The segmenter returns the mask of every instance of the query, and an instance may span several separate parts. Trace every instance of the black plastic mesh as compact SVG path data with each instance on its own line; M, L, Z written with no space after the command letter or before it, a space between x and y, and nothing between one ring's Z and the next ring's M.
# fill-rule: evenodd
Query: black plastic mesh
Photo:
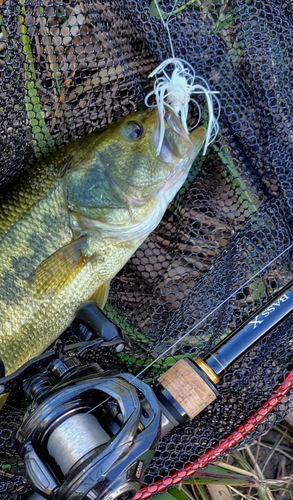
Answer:
M277 256L289 246L291 240L293 196L292 171L293 122L292 118L293 22L292 1L235 1L207 2L178 0L169 24L176 56L189 60L197 73L208 80L211 88L218 91L221 103L220 134L205 158L198 158L186 184L169 208L160 226L149 237L113 282L106 313L121 324L128 342L126 354L115 360L120 367L139 373L144 360L160 353L207 315L207 319L191 332L168 353L169 359L179 354L203 355L278 289L292 279L292 252ZM170 54L168 36L151 2L140 0L97 2L3 0L0 4L1 146L0 185L4 185L23 170L27 163L63 144L130 113L143 103L149 71ZM176 429L163 439L145 477L146 486L162 478L200 456L242 423L269 398L277 384L283 380L292 362L292 320L290 318L231 368L220 381L218 399L193 421ZM17 499L27 489L23 465L13 450L13 436L25 407L25 400L21 409L6 408L0 415L0 494L4 500ZM289 397L244 439L252 440L279 421L293 407ZM152 382L163 367L158 362L144 377ZM247 285L241 285L273 259L277 260ZM163 14L171 11L174 2L158 2ZM236 290L235 294L221 306L220 304ZM105 369L110 366L101 355Z

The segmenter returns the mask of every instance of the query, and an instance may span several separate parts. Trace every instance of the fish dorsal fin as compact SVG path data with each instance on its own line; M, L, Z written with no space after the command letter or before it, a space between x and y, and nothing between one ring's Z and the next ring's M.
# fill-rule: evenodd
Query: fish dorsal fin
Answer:
M68 282L70 282L91 258L83 255L82 250L84 248L86 237L82 236L76 240L66 245L59 249L39 265L31 276L29 280L35 295L48 294L54 294Z

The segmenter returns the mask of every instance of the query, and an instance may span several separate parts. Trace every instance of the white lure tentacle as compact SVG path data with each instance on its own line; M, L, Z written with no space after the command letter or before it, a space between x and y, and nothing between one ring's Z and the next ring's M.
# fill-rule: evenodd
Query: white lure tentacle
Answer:
M173 109L188 134L188 129L187 120L189 104L191 101L197 106L199 113L199 121L201 117L201 111L199 103L191 96L200 95L204 95L207 103L208 119L207 133L204 145L203 154L205 155L209 144L214 140L219 130L218 119L219 118L220 104L216 96L217 91L211 91L205 79L196 75L192 66L183 59L173 57L167 59L156 68L149 76L149 78L156 77L154 88L145 98L145 103L149 108L157 107L160 120L159 140L157 150L159 156L162 145L165 130L164 117L165 110L164 105L166 103ZM218 108L217 116L214 112L214 101L216 101ZM156 104L151 104L149 99L155 96ZM171 66L173 70L168 69Z

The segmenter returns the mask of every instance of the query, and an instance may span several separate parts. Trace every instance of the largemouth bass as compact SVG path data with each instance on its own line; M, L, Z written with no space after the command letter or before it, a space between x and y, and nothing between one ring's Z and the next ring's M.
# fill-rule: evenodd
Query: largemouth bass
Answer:
M111 280L124 265L150 232L158 225L168 205L187 177L189 168L202 147L206 132L204 127L198 127L189 136L171 109L166 109L164 138L160 154L156 154L159 129L157 110L137 112L119 123L93 133L66 146L57 153L34 166L5 193L0 196L0 356L4 362L7 376L28 360L44 351L72 321L77 308Z

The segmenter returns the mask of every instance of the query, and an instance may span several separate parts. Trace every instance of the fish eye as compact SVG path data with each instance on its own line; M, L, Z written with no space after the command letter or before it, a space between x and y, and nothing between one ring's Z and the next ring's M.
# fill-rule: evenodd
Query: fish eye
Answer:
M135 140L139 139L142 135L144 130L142 125L138 122L134 121L130 121L125 124L125 125L123 129L123 134L126 138L131 140Z

